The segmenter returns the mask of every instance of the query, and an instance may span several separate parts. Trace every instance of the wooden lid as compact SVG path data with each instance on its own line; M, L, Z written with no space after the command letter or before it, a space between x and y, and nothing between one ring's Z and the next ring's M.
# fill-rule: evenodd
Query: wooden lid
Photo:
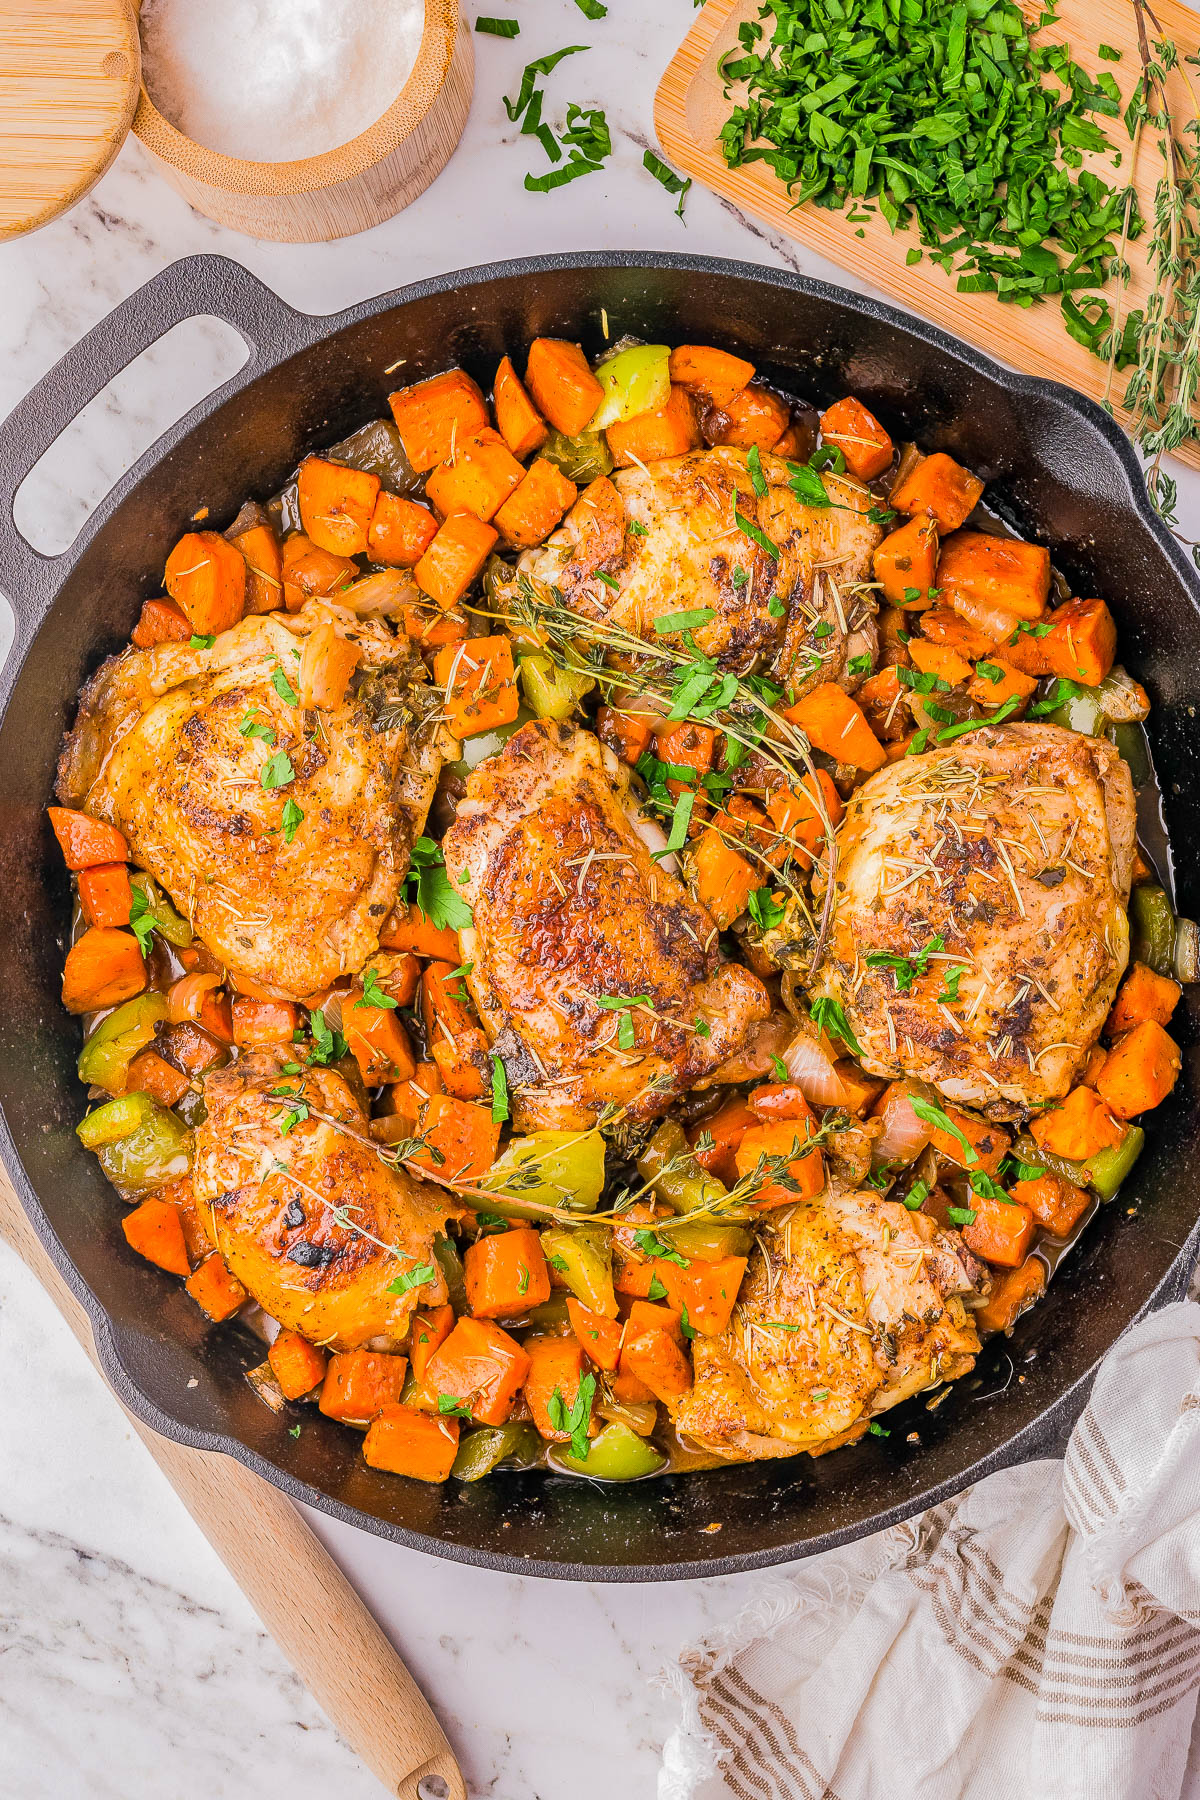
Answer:
M109 167L129 131L137 101L140 79L140 46L135 12L129 0L0 0L0 239L16 236L45 224L80 199Z

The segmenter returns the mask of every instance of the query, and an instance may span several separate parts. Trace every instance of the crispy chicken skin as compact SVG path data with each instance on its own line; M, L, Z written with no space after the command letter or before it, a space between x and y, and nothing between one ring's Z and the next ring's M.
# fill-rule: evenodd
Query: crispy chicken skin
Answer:
M829 1450L862 1434L872 1417L934 1382L953 1379L969 1371L980 1343L962 1297L983 1285L980 1268L956 1236L941 1232L932 1218L870 1191L830 1190L773 1218L760 1233L729 1328L717 1337L696 1336L692 1344L695 1380L674 1414L677 1430L703 1447L732 1458L755 1459Z
M62 803L82 807L122 829L135 862L159 880L236 982L273 997L304 998L360 967L373 949L408 868L410 845L421 832L443 758L454 742L437 719L439 698L407 641L312 600L299 614L248 616L205 649L174 642L125 652L105 663L88 684L60 760L57 786ZM278 691L271 678L281 669L295 692L304 636L335 615L360 644L364 656L345 701L332 713L301 710ZM287 752L296 778L264 790L262 772L278 751ZM284 833L284 808L290 799L304 814L289 844ZM242 728L261 725L270 737Z
M614 785L620 767L592 734L565 724L530 722L473 772L443 848L447 870L467 877L459 889L474 909L474 929L461 934L462 955L472 965L466 978L489 1037L504 1061L517 1129L588 1127L608 1103L625 1106L631 1119L650 1119L734 1054L770 1009L766 991L753 973L720 959L714 923L674 876L653 861ZM601 999L644 997L644 1009L624 1011L599 1005ZM623 1018L632 1022L635 1047L623 1050L617 1042Z
M729 671L769 670L799 696L821 682L846 679L848 657L872 645L856 639L873 629L874 600L851 591L857 583L872 581L871 554L883 531L865 517L875 497L846 477L823 476L830 507L807 507L791 492L786 462L768 453L760 458L768 492L758 497L743 449L715 448L623 471L590 485L547 544L521 558L521 572L559 589L568 608L589 618L604 618L639 636L653 637L655 620L682 611L710 608L715 616L693 632L698 649ZM779 565L738 526L734 508L779 547ZM781 617L770 613L772 598L782 603ZM628 530L632 521L644 528L644 535ZM615 593L600 576L620 584Z
M446 1190L384 1165L366 1136L367 1116L344 1079L332 1069L311 1068L300 1078L281 1074L292 1053L284 1048L245 1052L233 1065L207 1075L203 1092L209 1115L197 1130L193 1185L203 1223L229 1267L257 1302L282 1325L332 1348L395 1347L404 1340L413 1309L446 1300L445 1284L430 1249L447 1221L461 1211ZM435 1278L398 1296L387 1289L400 1273L421 1264L432 1264ZM281 1127L295 1108L283 1091L299 1090L310 1112L284 1132ZM344 1207L359 1231L337 1223L332 1211Z
M1065 1096L1098 1036L1128 959L1127 909L1135 839L1134 797L1128 769L1109 742L1045 724L1025 723L976 731L918 758L902 759L872 776L853 794L839 831L835 902L829 944L812 992L842 1004L869 1073L922 1076L951 1099L1010 1117L1014 1108ZM912 956L940 937L944 942L903 992L892 968L867 963L872 951Z

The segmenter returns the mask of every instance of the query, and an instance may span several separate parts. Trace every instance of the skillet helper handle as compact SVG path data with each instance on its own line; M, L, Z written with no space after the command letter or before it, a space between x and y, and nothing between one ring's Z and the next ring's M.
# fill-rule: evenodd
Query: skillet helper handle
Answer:
M58 361L0 424L0 588L13 604L19 641L32 635L55 591L59 567L71 553L48 557L35 550L19 531L14 516L15 495L32 468L85 407L139 355L175 326L193 317L214 316L232 326L250 350L250 362L230 379L238 385L307 342L309 322L239 264L218 255L195 255L170 264L116 306ZM188 427L223 397L227 381L185 415Z
M159 1436L127 1413L129 1421L310 1692L342 1736L397 1800L468 1800L464 1780L440 1724L382 1630L295 1507L282 1494L228 1456L189 1449ZM40 1279L98 1371L89 1321L33 1230L5 1174L0 1170L0 1233Z

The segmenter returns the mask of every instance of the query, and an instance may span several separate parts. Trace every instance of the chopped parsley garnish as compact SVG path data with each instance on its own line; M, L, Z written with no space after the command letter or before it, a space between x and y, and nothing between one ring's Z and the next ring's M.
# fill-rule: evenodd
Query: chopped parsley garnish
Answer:
M976 674L994 685L1000 683L1004 678L1004 671L998 664L985 660L977 661L975 666Z
M943 950L945 946L944 936L937 934L921 950L905 955L884 951L875 951L867 953L865 960L870 968L892 970L897 992L908 992L912 987L914 979L922 977L927 973L930 955Z
M765 885L750 895L747 904L747 910L754 923L763 931L768 931L778 926L786 915L786 903L780 901L770 887Z
M639 1229L633 1233L633 1244L645 1255L676 1264L682 1268L688 1268L690 1260L654 1231L649 1229Z
M145 890L140 884L133 884L129 920L129 924L134 934L143 957L149 955L155 924L155 920L149 899Z
M755 494L760 498L766 497L768 490L768 485L762 467L760 450L757 445L753 445L747 453L747 467Z
M410 868L405 880L405 896L436 929L449 928L458 931L469 928L474 920L471 908L455 890L446 871L440 847L429 837L416 839L410 854ZM468 878L469 872L464 869L458 879L462 883Z
M281 664L277 663L271 677L272 686L281 699L293 707L298 706L299 702L298 694L291 684Z
M943 678L930 671L923 671L897 666L896 672L899 685L921 694L928 695L936 691L950 691L952 685Z
M310 1024L314 1046L306 1059L310 1066L326 1066L341 1059L347 1053L348 1047L346 1039L340 1031L334 1030L328 1025L322 1009L316 1008L310 1013Z
M632 1009L639 1006L650 1006L651 1002L648 994L628 997L606 996L598 996L596 1003L604 1010L619 1011L617 1043L620 1050L631 1050L635 1048L635 1036L632 1015Z
M491 1115L494 1123L503 1123L509 1119L509 1100L505 1066L501 1057L493 1050L491 1056L492 1073L491 1082Z
M215 643L215 634L192 634L189 640L189 647L193 649L211 649Z
M950 741L970 732L1000 723L1014 712L1021 703L1020 696L1014 696L996 709L990 717L985 719L968 719L946 725L937 732L937 742L942 743Z
M589 1452L588 1429L596 1386L595 1377L587 1373L580 1380L574 1401L568 1410L560 1389L556 1387L550 1397L547 1409L550 1422L554 1430L569 1433L571 1455L577 1460L586 1460Z
M959 292L987 292L1022 307L1103 284L1122 234L1124 192L1083 161L1084 152L1112 150L1092 114L1120 117L1126 103L1111 72L1090 76L1063 45L1043 43L1013 0L904 0L903 6L858 0L832 6L812 0L775 0L768 10L769 27L748 19L717 69L730 97L718 142L731 169L760 160L773 170L797 207L809 201L831 211L851 208L850 220L877 212L893 232L911 231L909 262L926 255L956 280ZM1135 236L1144 226L1136 202L1132 217Z
M922 1097L913 1097L910 1102L913 1111L918 1118L957 1141L963 1149L966 1163L970 1165L977 1165L980 1159L964 1132L953 1122L942 1108Z
M890 1430L881 1426L877 1421L871 1421L868 1426L868 1432L873 1435L886 1438L890 1436Z
M734 513L736 525L741 532L773 561L778 562L780 554L778 548L757 523L746 518L735 504Z
M303 811L293 799L289 797L285 802L282 815L281 824L285 840L289 845L293 840L305 816Z
M976 1221L977 1212L971 1208L952 1206L947 1208L947 1215L951 1223L959 1227L972 1225Z
M263 767L260 776L260 784L265 792L282 787L295 778L295 771L288 752L284 750L277 750L268 760Z
M1028 713L1029 718L1041 717L1053 712L1070 700L1078 697L1087 691L1082 685L1063 677L1056 677L1043 698L1030 706Z
M469 1419L471 1415L471 1410L469 1405L455 1396L447 1393L439 1393L437 1397L437 1408L439 1415Z
M367 965L363 972L363 996L355 1002L353 1010L368 1007L379 1009L395 1009L399 1003L380 986L377 969Z
M862 1055L861 1048L850 1026L843 1006L832 998L819 997L810 1002L810 1016L817 1030L828 1036L838 1038L856 1055Z
M991 1199L1008 1204L1013 1204L1011 1197L997 1181L983 1171L976 1171L969 1176L969 1183L973 1193L981 1197Z
M966 965L959 965L946 972L943 978L943 991L936 996L936 1004L953 1004L959 1002L959 986L962 976L970 972Z
M434 1264L425 1263L403 1272L387 1284L386 1291L394 1295L403 1295L411 1290L435 1279L436 1271Z
M716 616L712 608L697 608L659 617L654 620L654 629L656 634L661 636L700 628L708 623Z
M255 709L251 708L245 714L237 727L239 734L245 737L260 739L272 745L275 741L275 733L273 729L258 719Z
M592 570L592 578L599 581L612 590L619 591L620 584L617 578L611 574L597 568Z
M682 848L686 842L688 830L695 801L695 791L689 789L679 795L675 803L671 826L666 845L666 853L672 853ZM662 855L662 851L653 854Z
M643 157L643 166L669 194L678 195L678 203L675 209L676 216L682 220L685 198L692 184L691 178L680 177L651 150L647 148ZM587 13L589 17L599 16L607 9L600 7L600 14ZM586 9L584 0L576 0L576 4ZM597 0L587 0L588 5L595 4Z
M850 658L847 666L849 674L853 676L869 674L872 666L872 655L863 653Z
M503 38L514 38L520 34L520 26L518 21L514 19L477 16L475 23L475 32Z
M903 1204L909 1210L919 1210L931 1191L931 1184L924 1180L916 1180L903 1197Z

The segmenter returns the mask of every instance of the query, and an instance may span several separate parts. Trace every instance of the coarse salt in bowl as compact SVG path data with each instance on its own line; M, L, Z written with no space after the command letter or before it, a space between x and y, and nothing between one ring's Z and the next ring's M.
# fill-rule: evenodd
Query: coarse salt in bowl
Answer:
M459 0L204 0L144 0L140 14L144 80L132 129L168 181L205 215L252 235L286 241L322 241L366 229L400 211L435 178L457 145L468 113L473 83L473 40Z
M414 70L424 26L424 0L204 0L145 0L140 16L144 86L160 112L186 136L210 150L248 160L275 162L303 159L341 147L380 119Z

